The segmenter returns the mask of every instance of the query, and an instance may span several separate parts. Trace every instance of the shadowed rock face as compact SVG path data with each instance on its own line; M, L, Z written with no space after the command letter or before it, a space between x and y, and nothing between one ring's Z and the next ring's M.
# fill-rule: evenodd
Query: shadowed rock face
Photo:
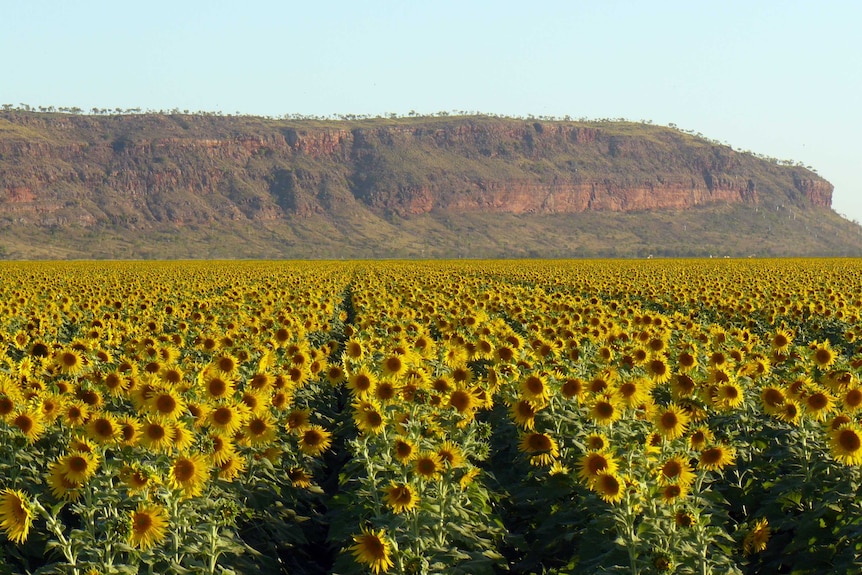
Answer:
M0 112L0 219L17 224L47 226L106 224L141 228L168 223L176 226L224 221L268 221L315 216L337 218L346 211L364 210L407 217L430 213L566 214L593 211L619 212L691 208L713 204L792 206L801 209L831 206L832 185L806 168L776 164L669 128L620 122L539 122L478 117L345 121L281 121L256 118L172 115L89 116L14 112Z

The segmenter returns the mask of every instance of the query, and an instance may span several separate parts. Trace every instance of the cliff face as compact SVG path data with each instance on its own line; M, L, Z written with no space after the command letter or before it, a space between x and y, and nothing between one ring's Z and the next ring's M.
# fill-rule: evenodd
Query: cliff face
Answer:
M531 122L480 117L316 122L201 116L84 116L5 112L0 113L0 219L19 225L55 226L104 224L142 228L166 223L176 226L224 221L276 221L287 218L333 217L362 210L405 217L441 213L567 214L594 211L620 212L690 208L712 204L785 205L803 209L831 206L832 185L807 169L774 164L668 128L626 123Z

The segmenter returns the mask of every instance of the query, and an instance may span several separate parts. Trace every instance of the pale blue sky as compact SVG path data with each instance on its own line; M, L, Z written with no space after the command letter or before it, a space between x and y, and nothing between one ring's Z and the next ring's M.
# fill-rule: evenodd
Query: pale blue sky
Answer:
M809 164L835 185L833 208L862 222L862 15L862 3L855 0L767 1L629 0L388 2L379 0L317 2L188 0L133 2L90 0L0 0L0 104L114 108L173 109L280 116L286 114L373 114L464 110L509 115L542 115L650 120L657 124L672 123L741 149Z

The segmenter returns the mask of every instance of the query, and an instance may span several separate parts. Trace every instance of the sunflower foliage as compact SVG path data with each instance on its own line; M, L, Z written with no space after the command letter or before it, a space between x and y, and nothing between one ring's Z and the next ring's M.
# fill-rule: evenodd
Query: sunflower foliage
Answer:
M3 263L0 300L0 573L465 573L787 573L860 572L862 457L862 266L851 260L431 262L173 262Z

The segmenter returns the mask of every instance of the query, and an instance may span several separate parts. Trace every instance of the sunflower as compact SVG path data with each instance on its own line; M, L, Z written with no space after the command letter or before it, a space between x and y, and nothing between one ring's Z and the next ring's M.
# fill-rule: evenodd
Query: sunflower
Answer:
M99 458L95 453L87 452L75 452L61 456L56 460L62 472L63 477L70 482L79 485L86 483L97 471L99 464Z
M779 408L775 415L780 420L795 425L798 423L803 411L803 409L797 401L792 399L787 399Z
M205 451L215 466L222 465L235 451L235 446L229 438L215 433L205 436L204 442L207 447Z
M479 401L476 397L476 390L469 388L457 388L449 395L448 406L453 408L460 414L471 420L474 413L479 405Z
M225 481L230 482L246 470L246 460L244 456L234 452L230 457L217 466L218 472L218 478Z
M618 402L615 396L599 395L590 405L589 417L599 425L608 425L617 420L623 415Z
M206 395L209 399L216 400L224 399L232 397L235 389L235 381L231 378L218 373L214 373L204 372L205 376L203 380L203 387Z
M376 531L370 528L363 527L361 534L353 536L354 545L349 548L351 552L358 563L368 565L374 575L387 572L393 565L391 554L391 543L387 540L384 528Z
M240 402L236 403L222 403L214 405L208 415L208 421L210 428L220 433L230 436L234 434L242 428L249 418L250 414L250 409L244 404Z
M401 437L396 437L394 442L393 449L395 457L401 464L406 464L416 458L417 454L417 450L415 444L408 439Z
M157 391L146 401L146 405L150 412L155 415L170 420L175 420L186 413L187 406L186 402L183 398L173 387L166 387Z
M844 413L839 413L833 417L829 420L826 426L828 431L831 432L837 431L840 427L846 424L852 423L854 420L848 415Z
M293 398L290 392L282 390L278 390L273 392L270 399L270 403L272 407L279 411L282 411L288 408Z
M654 421L657 431L669 440L675 439L683 435L686 431L690 418L688 414L679 406L671 402L666 408L658 410L654 417Z
M414 462L413 466L416 473L420 475L423 479L434 480L438 478L443 469L443 462L439 455L435 452L425 452L418 455Z
M429 358L434 352L436 347L433 339L427 335L419 333L413 341L412 348L424 358ZM489 348L490 349L485 350L488 354L493 350Z
M183 453L186 452L191 448L195 441L196 435L181 421L168 422L171 429L172 447L179 452Z
M22 401L19 390L16 386L10 385L1 389L0 390L0 418L8 421L9 417L15 412L18 403Z
M136 510L131 512L129 516L129 528L128 543L132 547L144 550L159 544L165 539L169 520L167 511L163 506L152 503L140 503Z
M310 426L310 421L311 411L308 409L294 409L288 414L286 422L287 430L290 432L300 433Z
M364 349L363 345L361 341L355 338L351 338L345 343L344 350L344 355L348 358L352 360L358 360L362 358L364 354Z
M717 386L712 397L713 405L720 410L728 410L737 408L744 402L744 393L742 388L736 381L731 381Z
M276 438L277 430L275 423L271 414L267 411L251 417L245 426L245 440L249 445L254 446L265 445L270 443Z
M390 402L398 395L401 385L390 377L388 377L378 381L378 382L374 389L373 394L374 399L384 403Z
M19 429L26 439L29 444L34 443L45 431L45 426L43 422L41 410L37 409L26 408L18 411L9 418L9 423Z
M854 412L862 407L862 388L854 386L846 390L843 394L841 398L842 405L846 411L851 413Z
M118 432L117 440L121 446L126 446L131 447L137 445L140 439L141 433L141 423L134 415L125 415L117 420Z
M183 498L188 498L197 496L201 494L208 478L210 469L209 464L204 456L198 453L189 455L181 455L174 460L169 468L168 481L170 486L183 492Z
M757 520L752 528L746 535L743 542L744 555L761 552L765 550L771 535L771 531L766 518L761 518Z
M695 478L694 474L687 458L678 455L665 460L659 468L658 473L659 484L664 485L675 484L685 486L690 485Z
M830 443L831 451L833 458L845 465L862 465L862 430L858 424L852 422L843 424L836 430L832 432Z
M83 435L77 435L70 439L68 447L69 452L78 452L89 453L98 458L98 446L95 442Z
M151 417L141 423L141 434L138 443L144 448L154 452L170 452L173 440L172 433L172 428L169 423L157 418Z
M444 374L431 382L431 388L438 393L444 395L454 390L455 388L455 382L450 374Z
M550 398L550 392L546 375L538 373L532 373L525 376L520 383L520 390L522 398L532 402L534 405L541 406L547 403Z
M50 425L58 419L65 404L66 398L58 394L48 393L43 393L41 399L41 418L46 425Z
M318 425L312 425L300 434L299 447L302 452L308 455L315 456L319 456L331 446L331 433Z
M85 430L87 437L99 444L115 443L119 436L120 428L115 417L109 412L99 412L93 414L85 425Z
M268 374L265 370L261 369L249 379L249 388L257 391L268 392L272 389L273 383L273 377Z
M30 502L22 491L6 488L0 495L0 526L9 540L18 544L22 543L27 539L33 518L33 510Z
M509 412L512 418L518 426L531 431L534 429L536 415L539 410L531 401L523 399L516 402L509 408Z
M681 373L672 378L671 389L674 400L678 400L682 398L692 397L697 390L697 384L690 374Z
M820 368L823 369L829 368L836 360L836 352L832 349L828 340L824 340L823 342L812 342L809 347L811 351L811 358L815 365Z
M183 381L185 374L180 367L173 365L162 367L158 375L164 382L173 387L178 387ZM182 387L188 387L185 383Z
M346 379L346 375L343 367L338 364L330 364L325 371L325 376L328 383L333 386L340 386Z
M725 467L733 464L735 456L735 450L729 446L719 444L704 449L700 452L699 461L697 467L699 469L714 471L720 471Z
M598 494L605 502L613 504L621 501L625 493L624 482L620 477L613 473L606 471L601 471L589 485L590 489Z
M691 432L689 436L689 444L692 449L696 451L701 451L709 445L713 440L713 431L707 427L698 427Z
M692 513L680 510L676 512L674 518L674 522L678 527L687 528L694 526L697 522L697 519Z
M530 432L522 435L518 448L522 452L527 454L530 458L531 465L542 466L551 465L559 455L559 449L556 441L550 436L544 433L534 432Z
M464 456L461 448L452 441L446 440L440 446L437 450L437 453L443 462L451 468L457 468L464 464Z
M225 378L230 379L236 374L239 367L239 362L236 357L228 353L222 353L212 360L211 366L218 375Z
M829 414L835 409L836 398L824 390L815 388L812 393L805 396L803 402L805 413L811 416L818 421L824 421Z
M677 365L679 370L684 373L687 373L695 369L698 365L697 352L696 348L684 349L677 355Z
M617 396L621 398L623 404L627 407L635 407L647 400L650 394L652 383L648 380L644 378L634 378L621 382L616 389Z
M601 433L592 433L587 436L584 442L588 451L602 452L608 450L610 447L610 443L608 437Z
M119 476L128 489L130 494L140 493L157 484L160 483L159 478L150 470L135 464L125 466L119 471Z
M397 483L393 482L385 491L385 500L387 505L397 514L413 509L418 504L418 497L413 487L406 483Z
M770 385L763 388L760 393L760 397L764 412L770 415L776 415L780 410L785 401L785 395L784 391L781 387Z
M48 471L47 483L53 497L58 500L74 502L78 500L80 496L80 490L81 484L71 481L65 476L63 468L59 461L55 461L49 464Z
M385 357L381 360L381 365L383 374L393 378L397 378L404 374L408 367L404 356L397 353L393 353Z
M353 419L360 431L367 433L376 434L380 432L384 429L386 421L380 409L375 403L367 401L361 401L354 404L354 410Z
M656 356L646 362L644 367L646 368L647 373L652 381L659 384L669 381L672 375L672 372L666 360L663 356Z
M762 378L769 374L771 370L771 360L762 354L754 354L747 359L747 362L742 371L743 374L750 375L754 379Z
M82 426L90 416L90 407L84 402L77 400L73 400L66 405L61 411L60 420L66 425L73 428Z
M71 375L78 375L84 371L86 361L80 351L70 348L59 352L54 357L54 364L61 373Z
M674 503L681 499L685 498L688 493L688 484L676 483L664 485L660 491L660 495L663 502L670 504Z
M794 333L790 330L781 328L776 330L770 339L770 347L776 352L783 354L787 352L792 344Z
M580 458L578 465L579 468L578 475L581 480L588 484L592 483L598 476L602 472L615 473L617 469L618 465L612 455L603 451L589 451Z
M567 399L573 399L579 402L585 398L586 394L586 385L580 378L574 377L570 377L565 379L560 389L560 393Z
M287 476L293 486L300 488L306 488L311 486L312 482L308 471L300 467L292 467L287 471Z
M375 374L365 367L362 367L349 375L347 382L347 387L352 391L357 399L366 399L372 392L377 383L377 378Z

